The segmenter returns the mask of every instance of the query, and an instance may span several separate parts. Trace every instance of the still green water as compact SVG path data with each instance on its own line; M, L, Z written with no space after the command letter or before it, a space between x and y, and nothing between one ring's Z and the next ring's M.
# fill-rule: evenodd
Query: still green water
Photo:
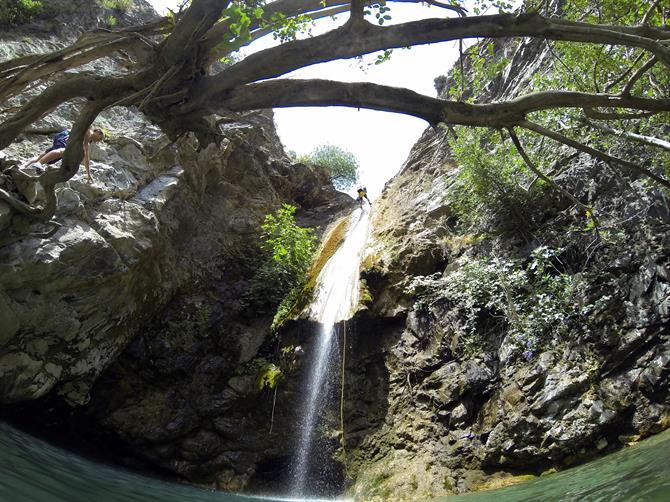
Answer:
M123 501L150 502L154 501L235 502L278 501L285 499L250 497L218 492L211 492L147 477L122 469L95 462L47 443L0 422L0 502L100 502ZM670 430L639 444L585 465L514 487L439 500L451 502L578 501L670 501Z
M614 501L629 502L670 502L670 429L662 433L595 461L520 485L488 492L474 493L462 496L436 499L431 502L514 502L521 501L610 502Z

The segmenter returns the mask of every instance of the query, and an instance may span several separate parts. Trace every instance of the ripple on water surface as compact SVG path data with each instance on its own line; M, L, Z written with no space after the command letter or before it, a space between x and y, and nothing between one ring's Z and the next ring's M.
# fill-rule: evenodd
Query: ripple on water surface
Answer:
M150 478L122 469L95 462L47 443L0 422L0 502L54 502L161 501L236 502L285 501L290 499L246 496L219 492L212 492ZM437 500L447 502L463 502L568 501L651 501L670 502L670 431L666 431L639 444L590 463L524 484L499 490Z
M258 497L210 491L151 478L117 467L96 462L48 443L0 422L0 502L110 502L114 501L159 502L183 501L204 502L282 502L288 499L268 497Z

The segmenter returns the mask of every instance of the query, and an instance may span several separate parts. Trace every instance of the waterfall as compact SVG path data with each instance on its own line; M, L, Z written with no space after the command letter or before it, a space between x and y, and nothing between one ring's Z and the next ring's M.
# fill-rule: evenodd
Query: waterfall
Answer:
M327 383L329 371L333 367L332 360L337 354L337 336L333 336L335 331L334 326L336 322L349 319L359 302L359 269L363 251L368 237L369 227L369 212L361 208L356 210L349 216L350 220L344 240L326 264L319 275L312 305L310 311L310 318L320 323L320 327L305 385L305 397L300 414L300 427L293 478L292 495L304 498L310 464L313 456L314 438L318 412L324 407L328 394Z

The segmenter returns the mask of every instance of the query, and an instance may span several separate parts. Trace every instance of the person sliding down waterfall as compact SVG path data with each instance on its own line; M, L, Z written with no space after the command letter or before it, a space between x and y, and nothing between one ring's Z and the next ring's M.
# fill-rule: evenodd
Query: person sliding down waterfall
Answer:
M367 196L367 190L365 187L361 188L359 187L357 190L358 195L357 202L359 202L361 209L362 209L364 201L364 199L367 200L367 201L371 208L371 203L368 197Z
M62 159L69 139L69 131L65 130L55 136L51 147L44 153L24 164L23 169L35 163L52 164ZM90 154L89 147L91 143L96 143L104 140L104 132L100 129L88 129L84 137L84 156L83 160L86 171L87 179L89 183L93 181L90 174Z

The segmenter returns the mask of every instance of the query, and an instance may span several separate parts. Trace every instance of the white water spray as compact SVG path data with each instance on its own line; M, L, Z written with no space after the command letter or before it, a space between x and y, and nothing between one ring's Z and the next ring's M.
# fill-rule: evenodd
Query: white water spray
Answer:
M310 318L320 323L321 327L315 347L313 359L306 384L307 395L301 415L300 432L292 493L296 496L304 496L318 410L321 409L320 400L324 394L324 384L334 350L333 335L335 322L350 319L359 301L359 281L360 263L369 232L369 212L362 209L354 210L343 242L323 268L317 280L317 286L310 312Z

